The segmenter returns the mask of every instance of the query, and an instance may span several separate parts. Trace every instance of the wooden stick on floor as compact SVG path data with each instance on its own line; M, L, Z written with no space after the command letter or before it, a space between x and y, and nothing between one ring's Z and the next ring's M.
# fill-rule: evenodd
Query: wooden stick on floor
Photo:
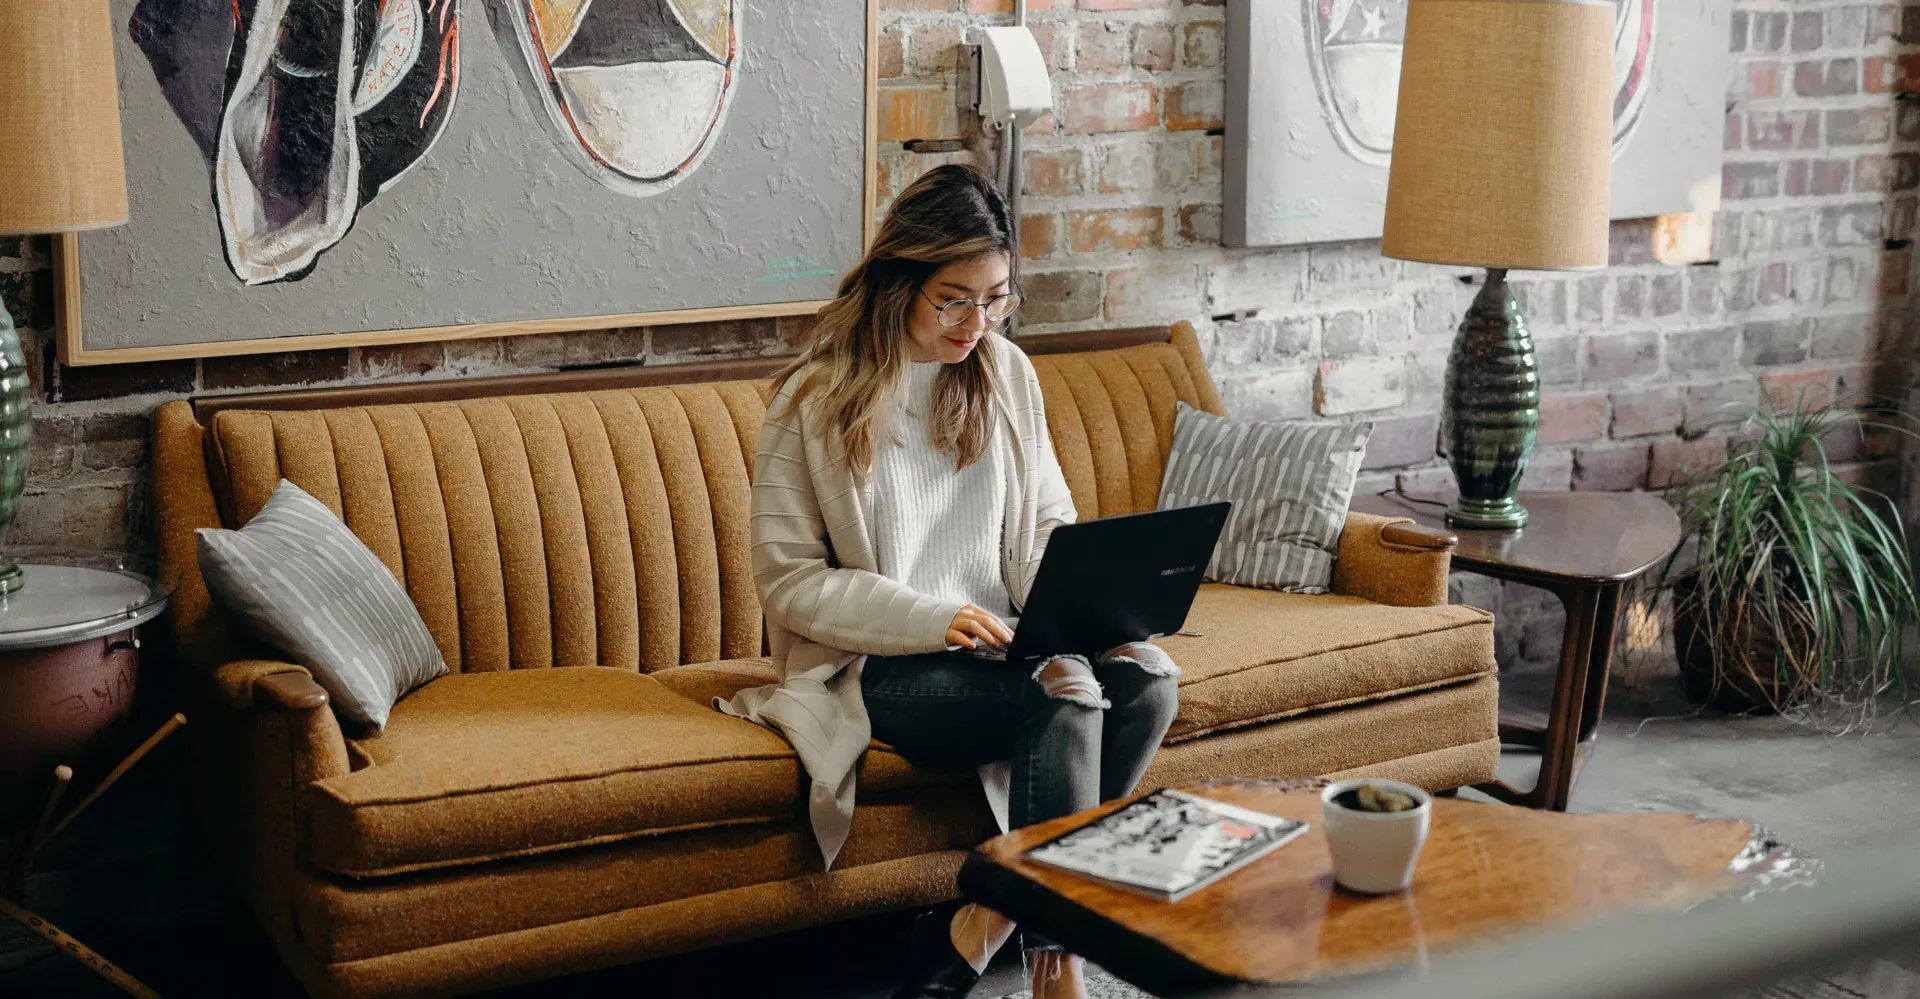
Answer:
M17 894L24 878L29 861L44 843L48 835L48 826L55 814L58 804L72 780L73 772L69 766L59 765L54 768L51 782L34 822L6 866L4 876L0 878L0 891Z
M62 831L121 777L162 741L186 722L184 714L176 713L107 775L97 786L58 822L45 838L50 839Z
M74 938L31 911L0 895L0 914L15 920L54 944L61 951L137 999L163 999L160 995L115 966Z

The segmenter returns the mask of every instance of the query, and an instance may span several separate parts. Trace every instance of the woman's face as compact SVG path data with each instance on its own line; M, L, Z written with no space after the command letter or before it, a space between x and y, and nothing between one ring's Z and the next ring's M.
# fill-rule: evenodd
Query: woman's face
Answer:
M1009 262L1003 253L995 252L944 265L922 286L908 315L908 356L913 361L936 360L951 364L964 360L994 325L988 321L980 307L974 308L966 321L951 327L941 325L939 315L941 307L954 300L970 300L981 306L994 297L1011 291Z

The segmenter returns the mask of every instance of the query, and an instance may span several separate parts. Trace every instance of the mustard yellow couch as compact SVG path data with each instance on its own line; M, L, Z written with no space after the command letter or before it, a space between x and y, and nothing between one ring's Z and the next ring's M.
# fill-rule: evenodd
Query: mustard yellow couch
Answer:
M457 993L602 967L952 897L963 853L995 832L974 774L916 766L877 744L863 762L853 832L833 872L823 873L803 812L802 772L781 737L708 708L709 697L772 680L749 563L749 485L765 383L738 381L360 406L351 392L313 399L329 408L219 409L170 402L156 413L156 508L163 563L181 579L171 612L179 659L193 695L193 805L204 835L295 974L313 995L362 997ZM1498 752L1491 618L1445 601L1450 539L1356 513L1340 538L1334 595L1305 596L1213 585L1202 588L1183 635L1163 643L1184 669L1180 712L1147 783L1237 775L1385 775L1440 789L1492 779ZM284 475L331 506L405 584L453 671L403 699L380 738L347 739L306 671L249 644L210 604L195 562L194 528L245 523ZM1036 356L1054 442L1083 520L1153 508L1170 442L1175 401L1223 411L1188 327L1128 347ZM281 395L260 406L303 406Z

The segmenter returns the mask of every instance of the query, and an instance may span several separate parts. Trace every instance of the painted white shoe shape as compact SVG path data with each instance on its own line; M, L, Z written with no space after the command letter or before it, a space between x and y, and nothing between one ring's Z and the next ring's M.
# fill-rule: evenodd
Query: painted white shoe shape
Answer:
M493 0L506 5L525 59L528 83L545 109L558 144L570 161L608 188L634 196L650 196L667 190L696 170L722 130L740 70L740 0Z

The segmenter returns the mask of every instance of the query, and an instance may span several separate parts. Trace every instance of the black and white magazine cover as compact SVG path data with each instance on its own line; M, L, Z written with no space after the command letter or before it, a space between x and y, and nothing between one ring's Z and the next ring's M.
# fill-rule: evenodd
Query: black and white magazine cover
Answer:
M1176 901L1305 833L1308 824L1162 788L1094 821L1029 850L1026 859L1167 901Z

